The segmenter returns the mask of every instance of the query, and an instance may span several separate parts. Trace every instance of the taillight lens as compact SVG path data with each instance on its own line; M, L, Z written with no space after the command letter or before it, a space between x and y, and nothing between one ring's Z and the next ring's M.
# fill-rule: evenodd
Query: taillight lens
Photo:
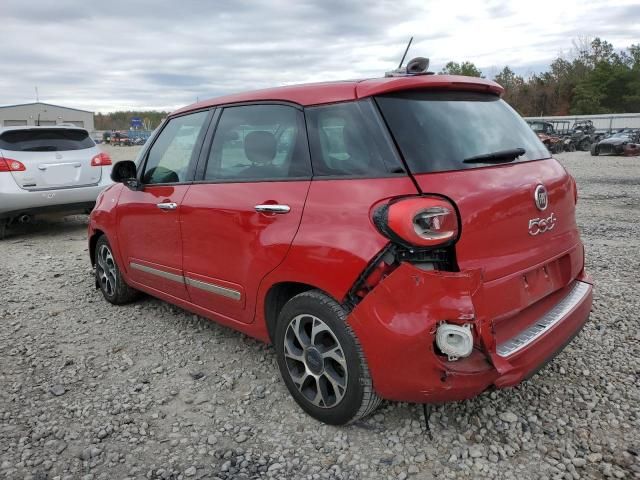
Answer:
M0 172L24 171L27 169L24 164L16 160L8 158L0 157Z
M457 240L459 229L459 220L455 209L449 201L441 197L431 196L422 196L401 199L392 201L378 208L373 215L374 222L380 231L391 239L411 246L428 248L449 244Z
M112 165L112 161L109 155L103 152L98 154L91 159L91 166L105 166Z

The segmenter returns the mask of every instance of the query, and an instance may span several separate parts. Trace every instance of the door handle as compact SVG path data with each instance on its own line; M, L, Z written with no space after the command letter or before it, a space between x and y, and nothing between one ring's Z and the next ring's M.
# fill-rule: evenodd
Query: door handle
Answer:
M271 204L261 204L254 207L256 212L263 213L267 213L284 214L289 213L291 209L289 205Z
M165 202L167 203L158 203L157 206L159 209L164 210L173 210L177 209L177 203L169 202Z

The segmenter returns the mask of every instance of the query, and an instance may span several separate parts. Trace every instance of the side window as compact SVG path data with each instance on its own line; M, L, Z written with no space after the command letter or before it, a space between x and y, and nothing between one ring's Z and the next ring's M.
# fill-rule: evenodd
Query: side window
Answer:
M213 181L220 180L265 180L310 177L310 164L301 112L295 108L281 105L252 105L225 108L221 115L210 151L205 174L205 180Z
M314 176L382 176L391 173L400 173L404 171L392 147L390 138L370 102L350 102L309 108L305 111L308 129Z
M141 181L146 184L177 183L185 181L189 165L198 149L196 147L203 132L208 114L207 110L193 114L185 115L171 119L160 133L149 151L144 173Z

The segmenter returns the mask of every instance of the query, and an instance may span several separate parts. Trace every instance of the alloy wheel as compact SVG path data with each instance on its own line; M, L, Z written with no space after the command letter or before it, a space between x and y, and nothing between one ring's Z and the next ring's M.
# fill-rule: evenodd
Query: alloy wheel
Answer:
M347 388L348 374L347 364L343 348L335 335L327 324L317 317L309 314L302 314L293 318L287 327L284 338L284 356L289 375L298 390L309 402L318 407L325 408L332 408L339 404L344 397Z
M116 291L117 274L116 265L112 253L107 245L101 245L98 251L96 267L97 276L103 291L110 297L114 295Z

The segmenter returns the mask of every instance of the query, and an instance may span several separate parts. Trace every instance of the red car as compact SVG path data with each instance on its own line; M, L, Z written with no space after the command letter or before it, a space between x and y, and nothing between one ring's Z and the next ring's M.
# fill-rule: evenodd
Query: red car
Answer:
M104 191L91 215L89 233L91 260L96 267L96 285L113 305L129 302L139 290L267 342L273 342L283 380L297 403L313 417L331 424L345 424L371 413L382 399L426 403L468 399L490 388L516 385L539 370L583 328L592 305L592 283L584 268L584 252L575 219L576 182L550 154L526 123L501 99L502 87L488 80L456 76L408 74L386 78L292 86L239 94L198 103L174 112L144 148L138 163L120 162L112 169L115 185Z

